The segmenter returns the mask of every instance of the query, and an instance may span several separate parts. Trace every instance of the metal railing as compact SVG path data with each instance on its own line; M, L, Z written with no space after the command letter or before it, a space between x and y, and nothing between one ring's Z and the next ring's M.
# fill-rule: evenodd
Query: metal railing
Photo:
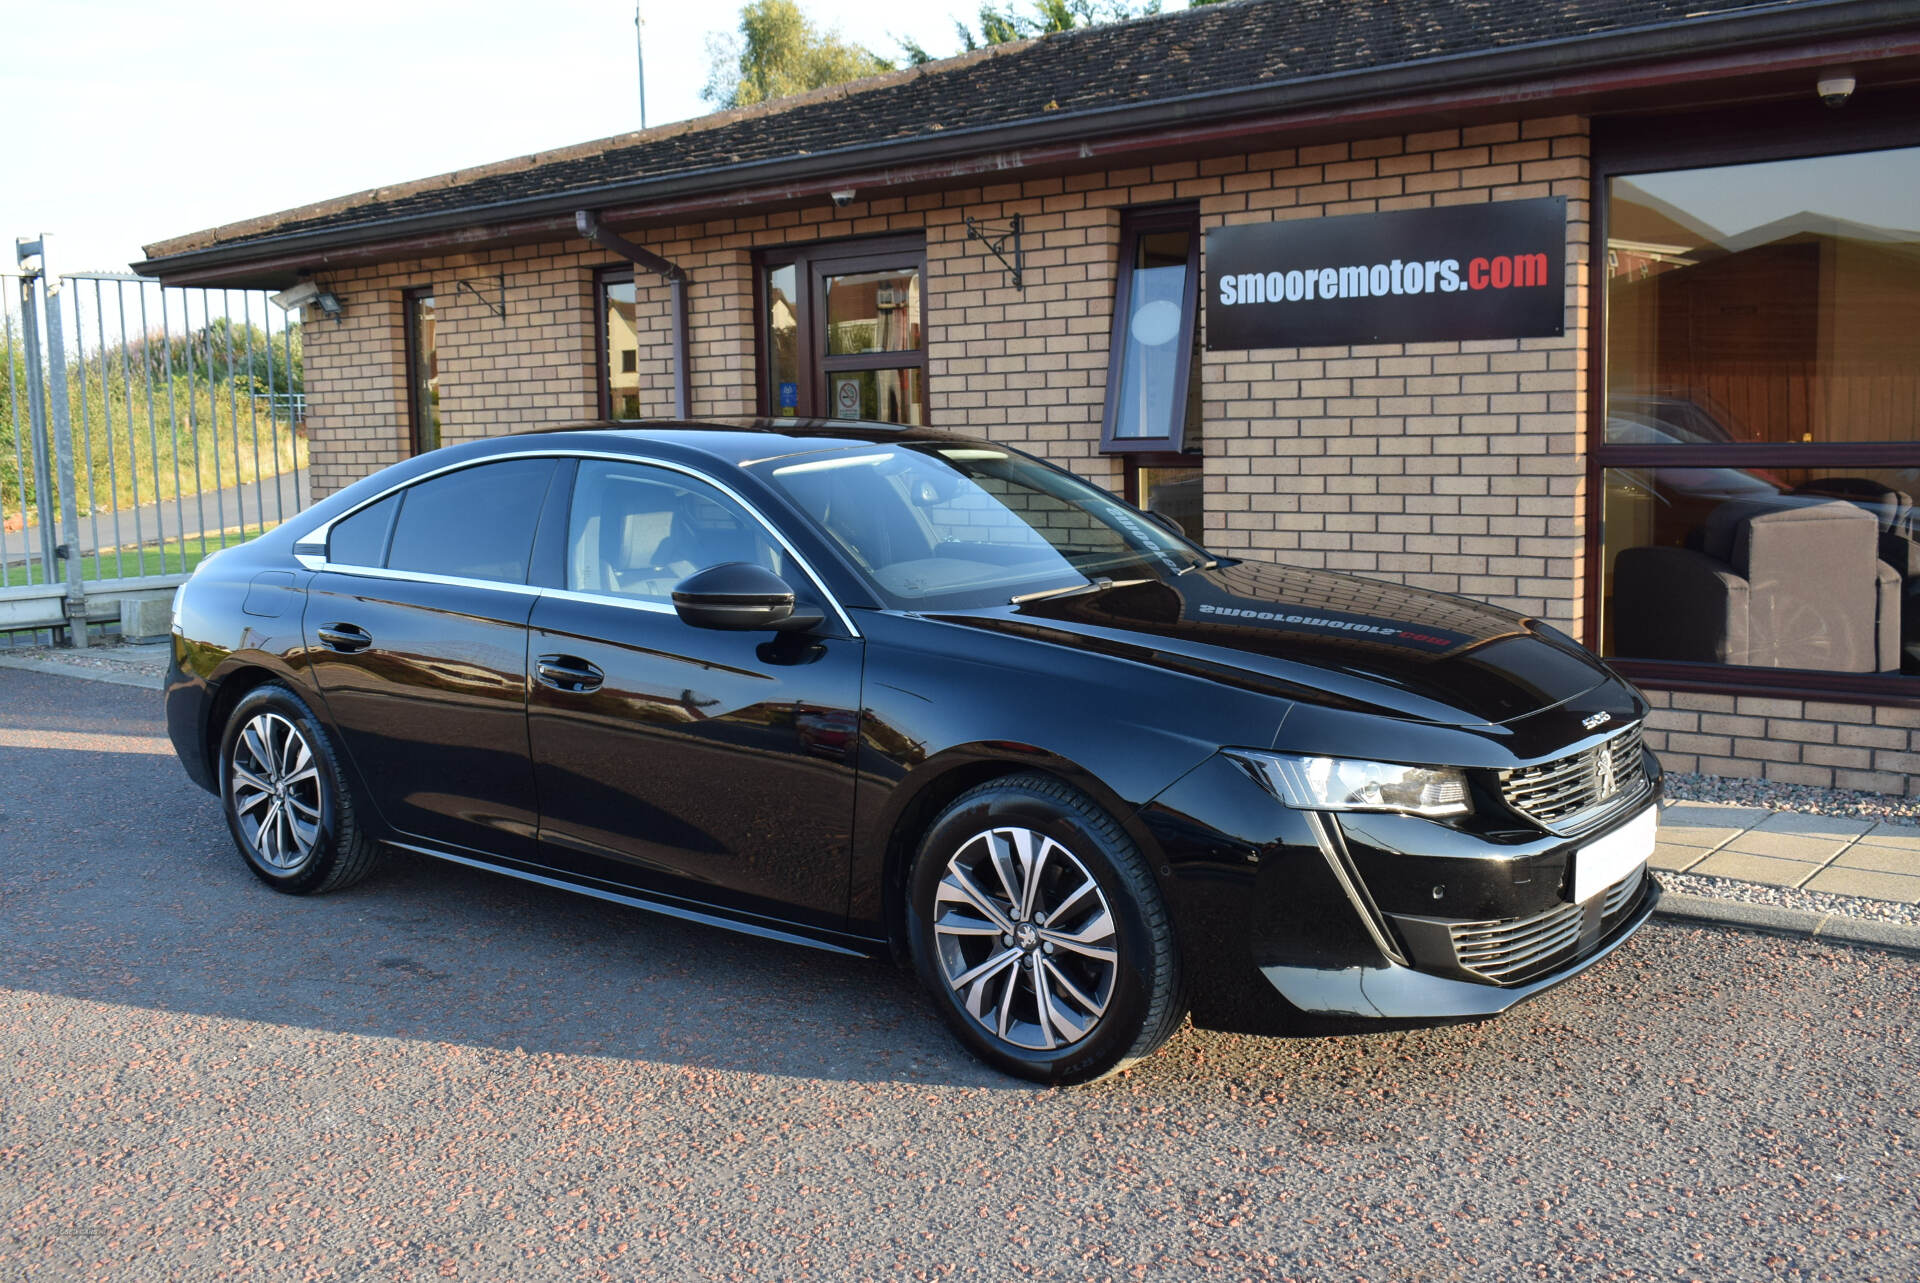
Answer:
M142 277L108 273L47 274L39 242L20 242L21 271L0 278L0 599L64 589L63 624L81 646L89 583L161 581L188 573L205 555L250 538L299 512L308 502L301 333L297 314L283 313L260 291L160 286ZM0 611L0 631L20 625Z

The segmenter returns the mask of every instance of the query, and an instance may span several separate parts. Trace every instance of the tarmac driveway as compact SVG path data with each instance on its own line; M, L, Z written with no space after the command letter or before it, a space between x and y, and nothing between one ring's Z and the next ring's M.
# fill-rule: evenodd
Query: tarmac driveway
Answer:
M1149 1064L1093 1089L1035 1092L972 1063L893 968L747 939L430 862L400 859L351 892L306 901L273 895L243 870L209 796L190 786L166 747L153 692L0 669L0 1278L1103 1278L1504 1279L1517 1277L1908 1280L1920 1275L1919 963L1911 958L1659 923L1585 978L1488 1025L1340 1040L1263 1040L1187 1030Z

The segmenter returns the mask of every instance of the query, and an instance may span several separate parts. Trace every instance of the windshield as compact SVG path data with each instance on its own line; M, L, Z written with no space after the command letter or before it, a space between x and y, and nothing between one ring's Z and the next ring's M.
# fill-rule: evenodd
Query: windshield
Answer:
M755 467L844 550L888 607L909 610L951 609L1007 602L1019 596L1073 591L1102 580L1165 578L1209 562L1206 553L1098 488L1012 452L981 446L953 444L880 445L766 462Z

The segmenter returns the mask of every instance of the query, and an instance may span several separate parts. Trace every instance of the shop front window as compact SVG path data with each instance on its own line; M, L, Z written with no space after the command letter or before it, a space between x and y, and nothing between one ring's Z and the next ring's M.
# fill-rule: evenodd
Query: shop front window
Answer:
M1607 179L1605 406L1592 460L1601 509L1599 642L1614 658L1855 675L1920 674L1920 556L1912 508L1920 483L1920 147L1712 167L1615 174Z
M917 239L891 238L783 251L763 258L760 327L763 355L762 409L772 417L827 417L916 425L926 423L926 345L923 324L924 248Z

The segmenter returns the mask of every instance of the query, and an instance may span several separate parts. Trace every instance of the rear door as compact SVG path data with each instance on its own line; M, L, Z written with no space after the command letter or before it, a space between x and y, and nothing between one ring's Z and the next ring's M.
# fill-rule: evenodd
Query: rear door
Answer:
M858 739L862 646L783 544L744 505L701 478L641 461L581 460L568 521L562 587L541 596L530 620L529 735L541 802L541 858L559 869L776 918L837 927L845 918ZM755 562L783 576L801 600L824 608L829 623L806 635L706 630L684 624L671 606L672 587L697 570L732 561Z
M338 521L329 532L327 563L311 584L303 623L314 678L323 693L330 720L368 795L394 830L430 844L526 861L534 857L537 809L525 727L527 621L538 591L527 584L535 533L558 461L539 457L481 464L426 479Z

